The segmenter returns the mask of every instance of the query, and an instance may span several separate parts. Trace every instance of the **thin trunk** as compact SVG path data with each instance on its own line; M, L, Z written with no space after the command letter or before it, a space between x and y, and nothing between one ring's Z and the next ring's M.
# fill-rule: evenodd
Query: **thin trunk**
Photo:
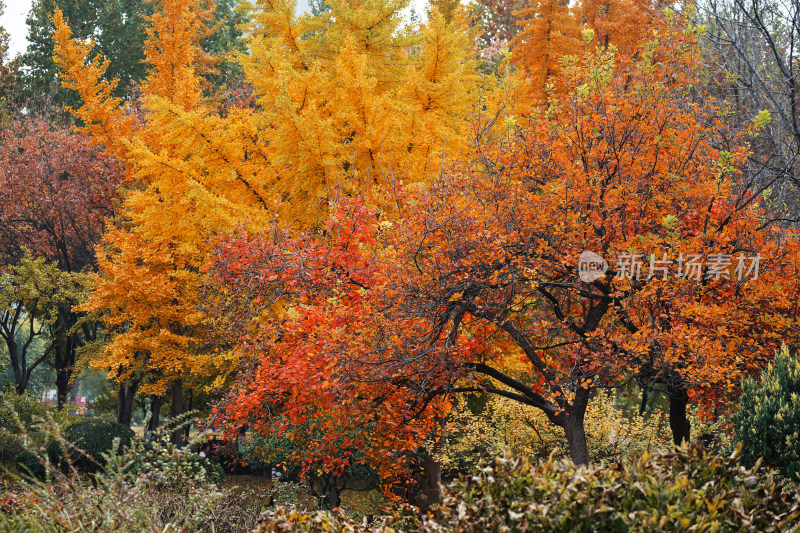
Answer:
M62 409L66 405L70 390L70 383L75 361L75 340L73 336L68 337L56 340L55 353L55 366L58 409Z
M688 394L685 387L668 388L669 398L669 420L675 446L679 446L685 442L690 442L690 423L687 417L687 412Z
M645 414L649 396L648 390L644 387L642 390L642 396L639 411L639 415L642 416Z
M163 397L159 396L151 396L151 409L150 417L146 429L147 438L149 439L152 433L158 429L160 424L160 411L163 401Z
M176 423L176 419L183 414L184 410L183 393L182 379L177 379L172 386L170 410L170 416L173 423ZM178 445L183 444L188 441L189 426L188 421L181 421L183 424L171 434L171 443Z
M118 388L117 405L117 422L130 427L131 423L135 396L138 385L138 381L122 383Z

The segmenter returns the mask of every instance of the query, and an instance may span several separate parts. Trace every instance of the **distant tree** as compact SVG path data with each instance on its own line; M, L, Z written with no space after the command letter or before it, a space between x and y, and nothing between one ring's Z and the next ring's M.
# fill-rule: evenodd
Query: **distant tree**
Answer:
M762 131L752 144L752 152L746 172L742 178L742 185L762 191L765 199L772 209L772 218L777 221L797 223L800 219L800 44L800 0L706 0L698 3L700 19L708 28L705 41L710 50L709 58L716 64L716 75L711 79L717 89L731 104L726 117L741 128L757 119L765 123Z
M520 30L516 13L525 7L529 3L522 0L478 0L473 5L473 13L483 30L480 36L480 43L482 48L489 47L496 43L508 44Z
M9 35L5 28L0 25L0 115L6 115L8 111L9 102L16 93L17 80L19 72L19 66L20 62L19 58L9 58ZM4 12L6 7L4 0L0 0L0 17Z
M147 0L35 0L26 21L29 26L29 46L22 60L27 71L24 79L25 97L33 100L50 97L55 103L75 106L81 104L79 95L62 87L53 58L54 46L54 27L52 19L55 7L61 9L75 37L82 40L92 39L96 45L93 51L109 61L103 80L119 80L112 92L113 96L125 98L132 87L144 81L149 67L145 61L145 43L149 18L153 13L153 3ZM214 56L222 56L232 50L244 52L245 48L241 30L237 26L246 22L247 18L243 11L237 10L241 0L220 0L216 4L211 0L205 0L214 11L215 17L212 25L217 29L202 41L202 49ZM208 75L213 87L218 87L233 78L241 77L241 69L231 61L222 60L215 73Z
M72 308L84 299L88 285L87 275L61 271L55 262L47 263L42 258L34 259L28 251L19 263L0 272L0 338L5 346L5 355L12 370L15 390L19 394L25 392L31 380L32 373L65 342L70 342L69 335L53 335L56 331L63 329L64 313L70 314ZM59 388L59 403L63 404L66 397L66 389Z
M87 136L72 133L66 128L38 118L14 119L0 130L0 266L22 265L28 251L58 268L61 274L47 273L43 279L55 279L94 270L96 266L94 247L99 243L106 218L113 215L112 205L123 177L123 169L97 146L89 146ZM38 297L38 303L11 304L5 309L13 315L19 310L19 318L47 315L46 333L53 339L53 345L48 348L54 359L59 402L63 404L66 398L78 347L96 336L96 330L86 322L76 331L82 316L71 309L78 299L73 296L47 296L50 308L43 308L45 299ZM15 294L6 298L9 302L32 301L33 297L22 298ZM43 281L37 284L39 294L48 292L47 284ZM6 331L6 342L13 341L13 331ZM33 270L28 269L22 278L31 279ZM17 273L15 279L24 274ZM25 384L18 380L18 386Z
M145 77L147 68L143 61L146 19L152 12L150 4L142 0L34 0L26 21L29 28L28 38L29 44L22 61L27 70L23 81L26 98L33 100L49 98L55 102L70 105L79 105L79 99L67 90L60 87L60 83L53 57L54 45L53 41L54 29L52 17L57 5L69 19L73 32L81 39L93 39L99 53L113 61L104 75L106 80L119 79L114 95L121 97L125 96L131 84L139 83Z
M316 17L326 13L330 12L331 9L326 0L309 0L309 5L311 14Z

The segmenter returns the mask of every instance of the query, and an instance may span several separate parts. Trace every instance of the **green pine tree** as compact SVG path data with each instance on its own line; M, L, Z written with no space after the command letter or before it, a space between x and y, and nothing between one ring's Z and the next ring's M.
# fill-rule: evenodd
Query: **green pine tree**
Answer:
M784 345L772 364L762 372L760 383L748 378L743 382L739 408L733 416L733 423L738 439L742 445L741 455L744 462L753 465L759 457L763 457L764 465L780 470L787 478L800 482L800 360L796 351L792 352Z

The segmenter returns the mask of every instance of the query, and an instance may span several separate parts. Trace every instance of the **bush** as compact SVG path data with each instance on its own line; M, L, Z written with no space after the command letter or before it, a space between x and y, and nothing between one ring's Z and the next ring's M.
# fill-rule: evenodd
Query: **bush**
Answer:
M364 523L358 523L349 518L342 510L337 508L330 512L319 511L315 512L308 512L278 508L267 512L262 515L258 526L252 533L287 532L310 533L393 533L397 531L389 525L381 523L376 525Z
M204 481L219 482L225 477L222 467L217 463L194 453L190 447L183 447L172 444L166 434L160 432L148 441L134 447L134 456L135 462L132 468L132 473L144 473L152 480L160 483L181 485L188 483Z
M508 450L513 450L515 454L545 459L554 453L560 457L569 457L568 448L563 429L552 424L541 410L522 407L516 402L502 397L493 397L480 404L481 412L476 413L462 403L450 411L440 446L435 448L434 458L442 464L442 478L450 479L475 471L480 463L491 457L501 456ZM585 418L585 424L591 463L634 460L647 452L668 451L672 445L665 413L658 411L649 416L642 416L635 412L627 414L611 393L599 393L590 403Z
M23 473L34 477L38 479L44 479L46 474L46 468L43 459L34 453L24 450L17 455L15 459L15 463L18 469Z
M0 463L4 464L19 463L18 459L24 449L24 444L21 436L22 430L27 431L34 428L35 423L54 413L43 405L41 401L32 393L17 394L12 388L0 394Z
M89 478L72 469L60 470L48 461L38 460L36 449L31 449L22 460L47 470L47 481L27 476L13 476L0 499L0 531L50 532L55 531L90 531L140 532L191 531L223 533L253 529L262 502L248 500L245 496L222 490L214 481L217 477L188 449L172 448L163 433L156 433L154 443L134 438L124 453L114 448L104 458L103 465ZM56 424L42 427L50 441L67 442Z
M55 464L61 464L65 458L63 448L69 448L68 455L69 464L84 472L96 472L104 465L103 455L111 452L115 439L119 439L120 452L130 446L135 434L129 427L109 420L93 418L79 421L68 426L64 431L63 438L68 444L55 440L51 440L47 447L47 453L51 461Z
M424 520L423 529L427 531L451 531L457 533L515 531L565 532L596 531L615 532L698 531L739 532L800 531L800 495L783 495L770 474L762 474L739 465L735 456L727 459L708 454L698 445L689 450L642 458L630 464L619 463L607 466L577 467L569 461L551 459L534 468L526 459L498 458L476 475L464 477L449 488L442 503Z
M800 362L797 353L791 354L784 345L772 364L762 372L760 384L751 379L744 380L738 410L731 416L737 439L741 444L742 459L745 464L752 465L761 457L766 465L779 470L787 478L795 482L800 481Z

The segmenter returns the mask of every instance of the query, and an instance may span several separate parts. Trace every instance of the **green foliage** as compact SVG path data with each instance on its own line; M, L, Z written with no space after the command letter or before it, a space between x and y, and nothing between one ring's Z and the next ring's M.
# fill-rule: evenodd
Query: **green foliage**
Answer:
M42 456L23 449L15 458L15 464L18 470L24 474L29 475L41 480L45 479L46 473L46 464Z
M120 451L124 450L130 446L135 436L134 432L128 427L110 420L94 418L82 420L67 427L64 432L63 437L67 444L59 440L52 441L47 447L47 452L50 459L54 464L62 463L65 458L63 448L68 448L69 462L78 469L87 472L95 472L101 469L104 461L104 455L110 453L116 443Z
M107 59L112 59L105 79L120 79L113 95L125 98L131 84L141 82L146 77L146 66L143 62L146 19L152 12L151 3L142 0L60 0L57 5L63 12L76 36L81 39L94 39L95 50ZM60 86L53 58L53 40L54 28L52 20L55 4L55 0L34 0L26 22L29 26L28 47L23 59L26 73L23 82L27 96L31 98L50 97L58 103L75 106L80 103L78 97Z
M232 53L247 53L247 47L241 27L250 20L240 0L216 0L217 7L214 14L213 26L218 30L200 42L203 50L220 59L215 66L216 73L210 74L208 78L214 88L236 85L235 80L241 82L244 78L244 74L240 65L233 60Z
M19 394L11 389L9 389L0 394L0 431L18 433L20 425L27 427L31 427L35 422L44 418L48 412L48 408L42 403L36 395L30 392Z
M34 258L29 250L25 249L19 262L0 273L0 339L5 345L5 350L12 369L15 388L20 393L26 390L33 372L57 346L53 333L57 329L63 315L84 299L88 285L88 274L60 271L57 261L47 262L42 258ZM42 339L48 339L43 344Z
M212 481L210 482L220 482L224 477L224 473L220 465L193 452L190 447L183 447L172 444L167 434L160 434L143 445L136 448L136 463L134 467L136 472L144 472L154 480L164 483L181 485L186 483Z
M272 467L279 462L286 460L286 453L274 449L281 448L263 437L256 437L246 441L242 455L242 462L247 468L248 473L253 474L267 474L271 473ZM283 440L283 447L291 445L290 441ZM297 472L293 473L296 479ZM278 460L278 455L282 458Z
M297 447L291 440L274 434L265 436L261 436L250 439L247 443L245 449L245 456L247 461L253 461L262 464L268 464L273 466L282 472L284 479L293 480L297 480L302 470L302 466L292 459L297 452Z
M38 446L43 446L47 443L45 434L38 430L41 422L47 420L63 426L67 425L75 419L65 410L59 411L52 407L45 406L36 395L30 392L19 394L10 389L0 394L0 464L17 464L20 460L19 456L25 449L27 438L27 444ZM30 458L25 457L21 460L26 464L31 462Z
M800 531L800 495L784 496L772 476L740 465L737 457L723 458L709 454L700 445L690 449L654 456L645 455L631 464L618 463L606 466L578 467L567 460L550 459L537 466L531 465L526 459L498 458L474 476L466 476L451 486L440 506L424 520L425 531L480 532L520 531L563 532L593 531L614 532L691 531L739 532Z
M80 39L92 39L95 44L94 51L110 61L104 80L119 79L112 96L127 98L132 87L146 79L148 66L145 61L144 45L148 18L153 12L153 3L147 0L60 0L57 5L63 12L75 36ZM73 106L81 104L78 96L60 86L53 58L53 40L54 28L52 20L55 4L54 0L35 0L27 19L29 27L29 46L23 57L25 67L24 88L28 98L49 97L58 103ZM240 0L218 0L214 23L219 29L201 42L204 50L215 56L222 56L231 51L246 52L245 44L238 26L247 22L247 17L239 7ZM218 72L210 77L215 88L241 75L241 68L227 58L217 65Z
M249 530L255 527L258 514L266 502L219 488L215 481L220 478L187 448L179 449L170 446L163 432L156 434L152 442L134 438L129 447L123 450L117 438L109 453L102 456L104 466L90 476L80 474L70 463L70 456L63 458L67 468L58 468L35 446L30 446L20 460L34 475L13 476L5 482L6 488L0 496L0 531L52 532L73 531L157 532L174 531L190 531L224 533ZM66 444L65 434L55 423L45 419L40 428L48 441ZM84 450L76 455L87 455Z
M796 482L800 481L800 358L784 345L776 355L774 362L762 372L760 383L750 379L743 380L739 407L731 418L737 439L741 444L741 451L743 463L752 465L761 457L765 465L777 469L786 477Z

